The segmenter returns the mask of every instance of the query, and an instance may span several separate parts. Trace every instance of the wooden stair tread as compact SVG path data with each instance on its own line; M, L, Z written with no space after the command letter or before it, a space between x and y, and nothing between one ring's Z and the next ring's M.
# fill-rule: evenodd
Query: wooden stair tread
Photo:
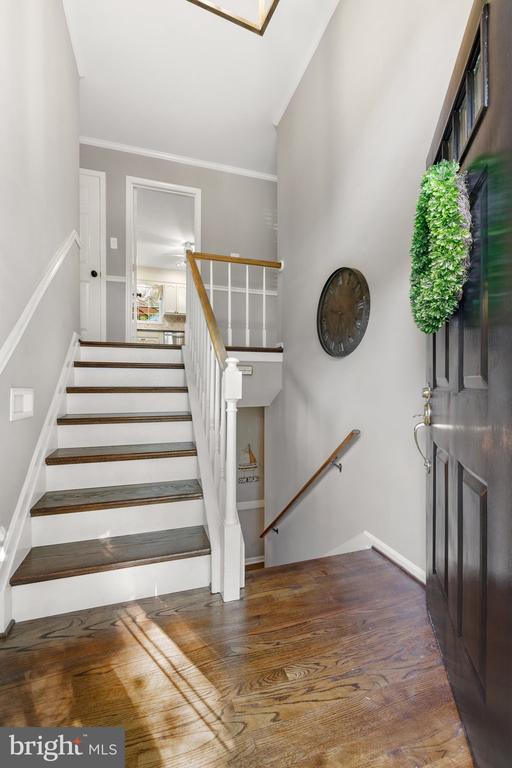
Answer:
M31 516L41 516L137 506L200 499L203 495L201 486L197 479L99 487L54 491L46 492L31 509Z
M231 346L225 346L226 351L248 352L261 353L283 353L283 346L269 347L247 346Z
M205 555L210 554L210 544L203 526L195 526L185 528L128 535L109 538L42 546L32 548L25 559L10 579L10 584L14 586L111 570Z
M138 444L107 446L59 448L46 457L46 465L53 465L89 463L154 459L196 456L196 447L194 442L171 442L167 443Z
M74 361L74 367L81 368L95 368L142 369L158 369L181 370L185 368L183 363L134 362L99 361L98 361Z
M57 424L62 426L73 425L106 424L135 423L166 422L175 422L192 421L191 412L140 412L118 413L65 414L57 419Z
M183 345L167 344L149 344L133 342L110 342L84 341L80 340L80 346L89 347L98 347L121 348L130 348L151 349L163 349L172 350L181 349Z
M172 394L175 393L188 393L188 387L184 386L123 386L68 386L65 391L69 394L121 394L134 393L139 394L162 393Z

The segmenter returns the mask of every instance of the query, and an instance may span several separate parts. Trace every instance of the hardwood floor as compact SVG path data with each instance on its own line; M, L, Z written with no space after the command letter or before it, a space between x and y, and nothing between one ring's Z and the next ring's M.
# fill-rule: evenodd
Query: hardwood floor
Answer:
M202 589L16 625L8 639L0 643L0 725L120 725L126 728L127 768L295 768L383 768L392 767L470 768L472 762L426 611L424 589L373 550L248 573L244 601L225 604Z

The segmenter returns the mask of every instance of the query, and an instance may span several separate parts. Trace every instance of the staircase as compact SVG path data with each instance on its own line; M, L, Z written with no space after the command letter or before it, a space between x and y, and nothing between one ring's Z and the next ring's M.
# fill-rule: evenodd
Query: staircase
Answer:
M80 359L74 363L74 384L67 388L67 413L57 420L58 448L45 457L46 491L31 509L32 548L11 577L13 613L17 621L211 585L211 547L205 528L206 518L181 346L80 342Z

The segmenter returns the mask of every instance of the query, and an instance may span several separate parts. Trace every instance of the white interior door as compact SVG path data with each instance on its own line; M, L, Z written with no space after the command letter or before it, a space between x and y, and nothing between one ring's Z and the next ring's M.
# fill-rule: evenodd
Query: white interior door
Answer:
M106 335L105 296L106 226L105 223L105 173L80 169L80 237L81 241L80 264L80 312L81 338L85 340L105 340Z

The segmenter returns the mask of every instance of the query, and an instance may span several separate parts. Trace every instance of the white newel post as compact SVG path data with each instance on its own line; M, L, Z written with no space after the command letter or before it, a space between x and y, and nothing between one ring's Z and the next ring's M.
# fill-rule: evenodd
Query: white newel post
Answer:
M242 396L242 375L237 366L238 360L228 357L224 377L224 393L226 409L226 452L225 475L225 509L223 539L224 544L223 573L223 601L239 600L240 596L241 580L241 569L242 537L240 524L237 511L237 453L236 445L237 417L237 404Z

